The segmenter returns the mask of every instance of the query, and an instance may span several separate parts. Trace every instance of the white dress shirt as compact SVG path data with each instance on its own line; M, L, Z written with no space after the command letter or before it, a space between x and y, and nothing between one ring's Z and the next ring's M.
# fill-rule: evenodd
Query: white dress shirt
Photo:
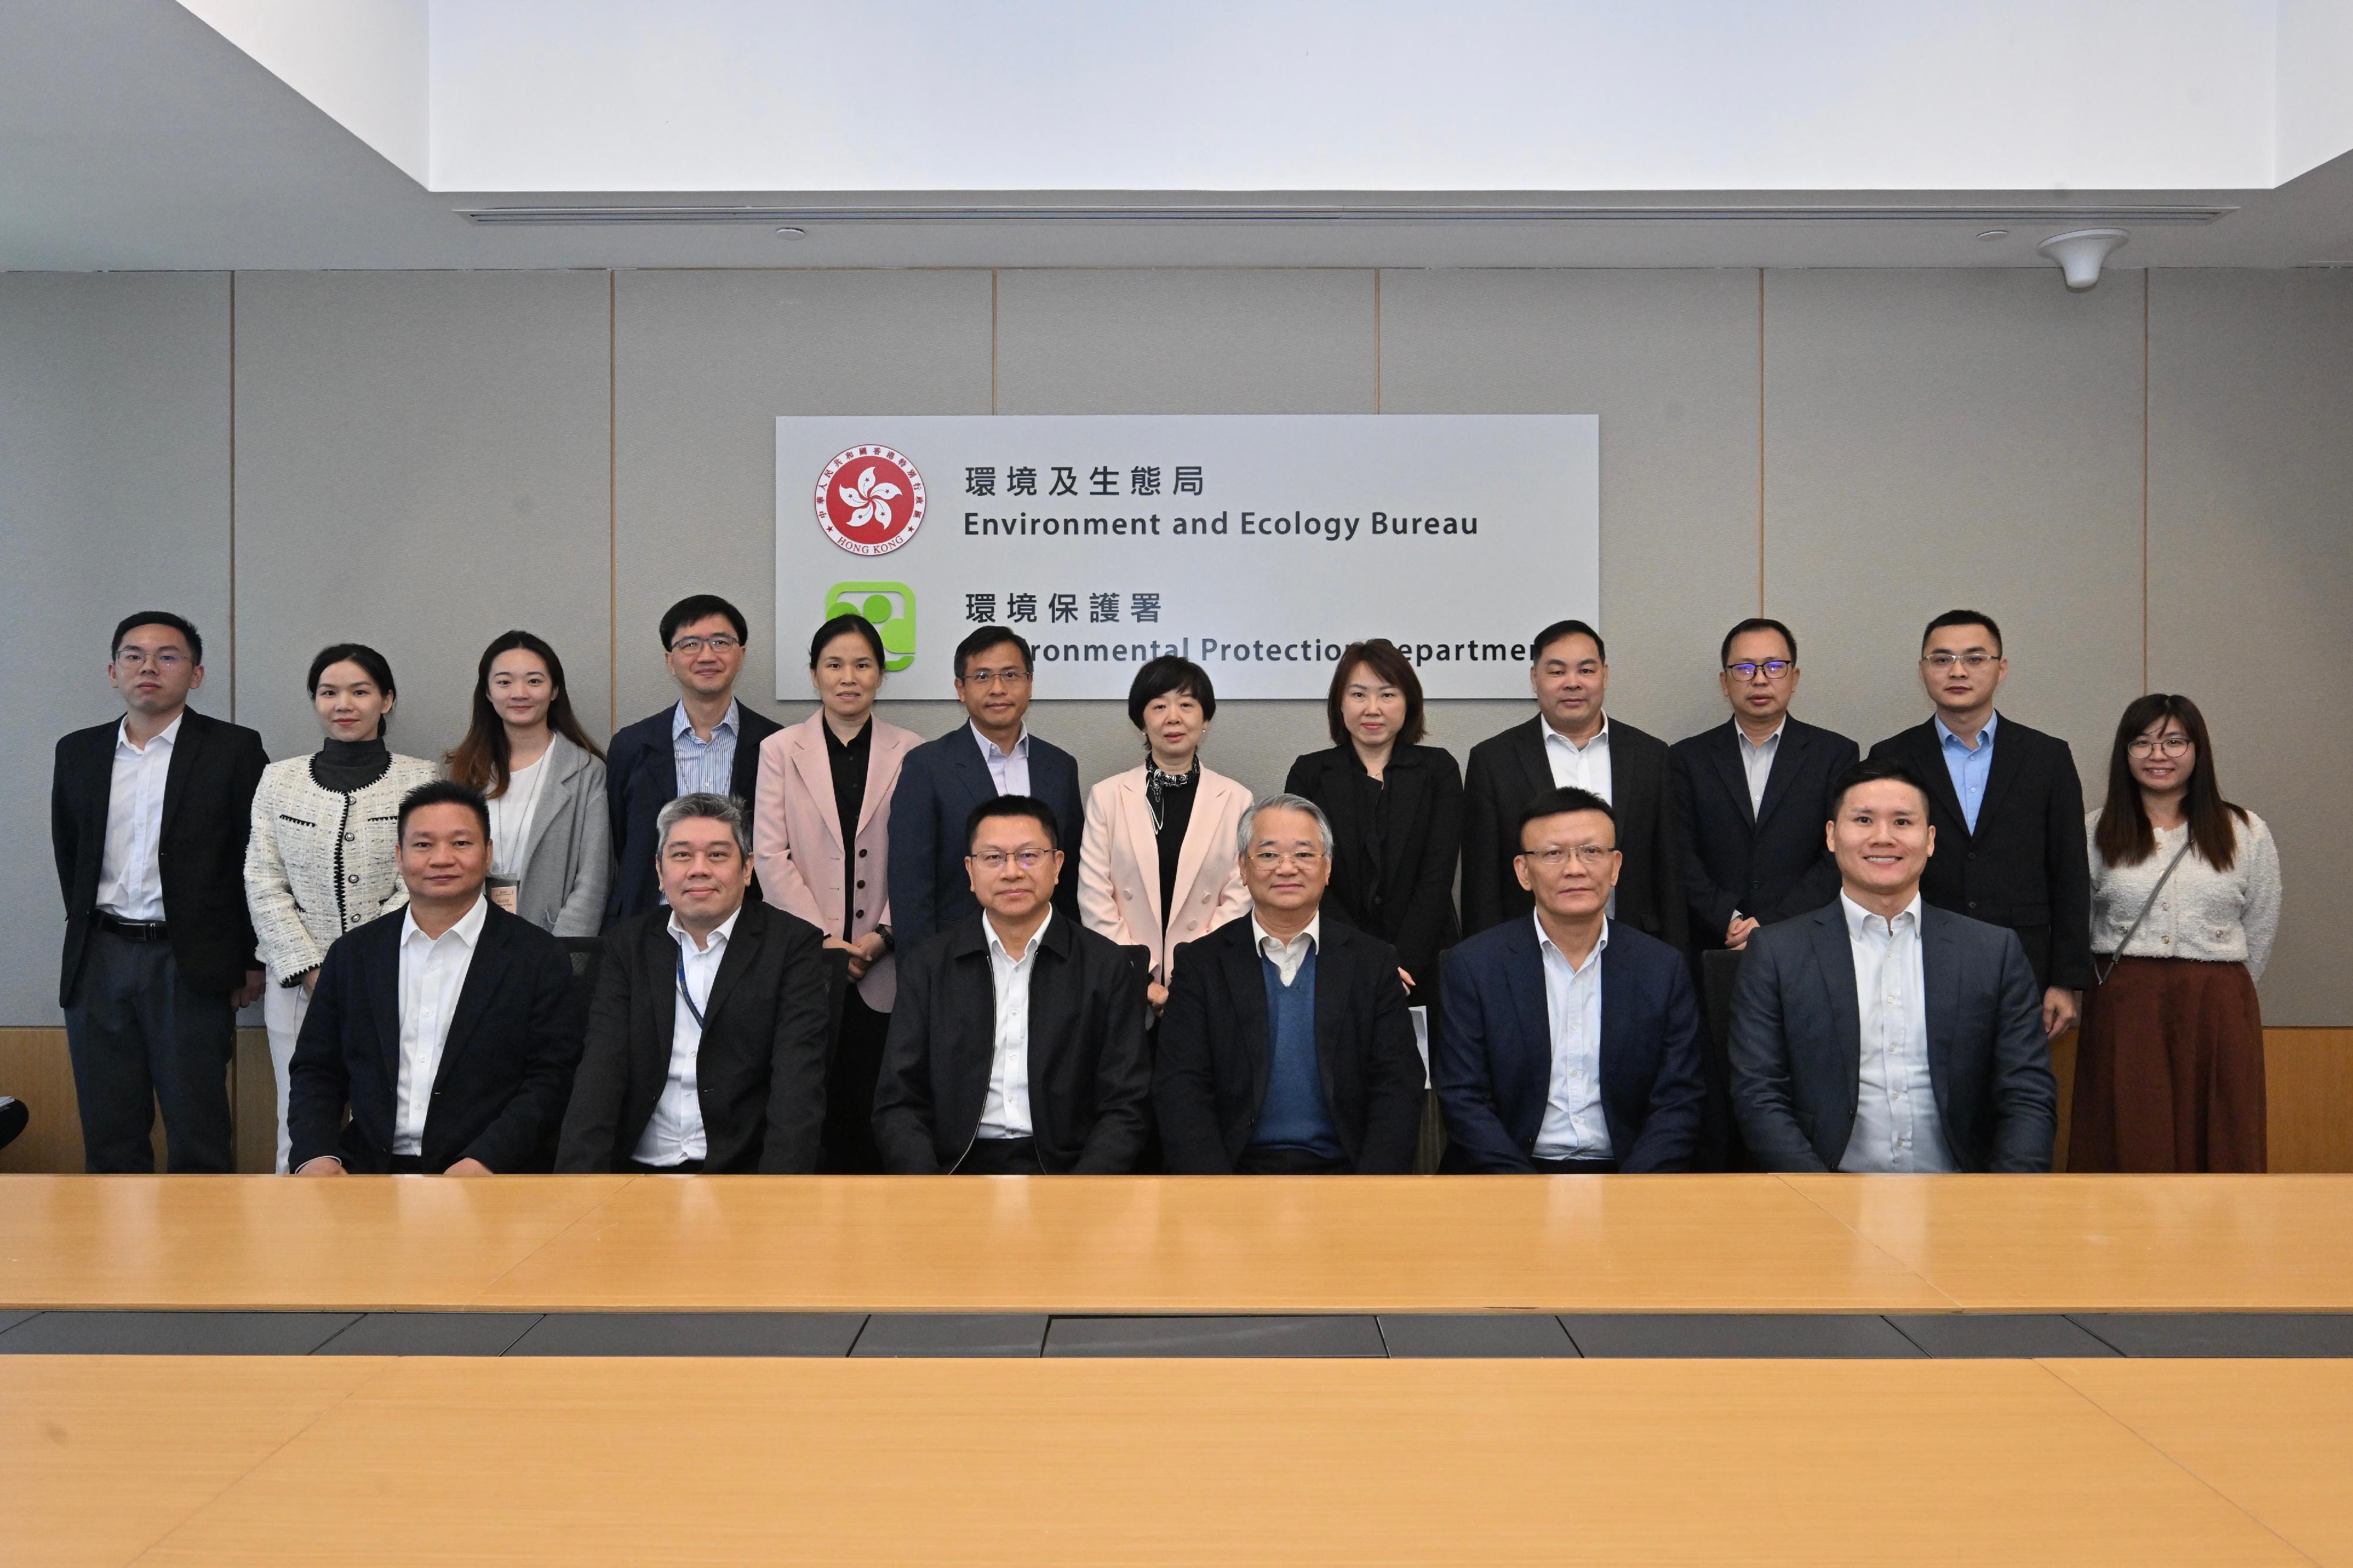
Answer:
M491 874L520 881L536 806L547 772L547 752L532 763L511 771L507 790L486 802L490 810L492 858Z
M685 986L681 991L674 969L672 1039L666 1084L632 1155L636 1160L655 1166L670 1166L707 1157L707 1139L699 1100L698 1060L702 1027L695 1016L697 1009L707 1013L711 993L741 907L712 931L705 945L699 949L673 912L666 927L678 947Z
M1260 952L1275 965L1282 984L1287 988L1293 983L1308 954L1320 946L1320 910L1301 931L1287 942L1276 938L1264 929L1253 909L1251 922L1253 938Z
M1551 1061L1549 1089L1545 1113L1532 1151L1536 1158L1546 1159L1610 1159L1612 1146L1600 1100L1601 959L1610 939L1608 921L1583 965L1574 965L1544 929L1540 915L1533 914L1544 971Z
M991 1139L1014 1139L1033 1136L1029 1075L1029 984L1043 937L1054 916L1050 905L1046 918L1032 933L1019 960L1011 958L993 922L984 913L983 923L990 955L995 1004L994 1055L987 1090L975 1136Z
M399 1074L392 1152L397 1157L421 1154L421 1140L448 1033L487 912L488 900L479 895L470 910L438 938L427 938L417 925L413 908L404 914L399 952L400 1016Z
M974 723L969 726L997 790L1001 795L1029 795L1029 736L1024 725L1010 752L999 750Z
M168 771L185 710L142 749L129 742L126 719L119 728L113 757L106 831L96 903L98 910L126 921L160 921L166 918L160 877L160 829Z
M1605 715L1600 729L1581 747L1543 720L1546 752L1554 782L1557 787L1584 789L1614 805L1608 720Z
M1859 1090L1853 1128L1839 1168L1846 1173L1949 1172L1956 1170L1942 1131L1928 1056L1921 923L1923 905L1918 896L1892 921L1871 913L1841 892L1856 978L1860 1040Z
M1779 743L1787 723L1786 715L1780 724L1761 742L1750 742L1746 731L1735 727L1736 738L1745 774L1753 816L1759 813Z

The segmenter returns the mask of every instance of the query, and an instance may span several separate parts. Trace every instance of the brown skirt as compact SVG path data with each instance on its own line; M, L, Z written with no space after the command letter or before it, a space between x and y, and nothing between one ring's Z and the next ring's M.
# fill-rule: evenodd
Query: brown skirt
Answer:
M2077 1052L2068 1163L2071 1172L2263 1172L2267 1168L2266 1105L2263 1029L2256 990L2244 964L2174 959L2125 958L2104 983L2087 994Z

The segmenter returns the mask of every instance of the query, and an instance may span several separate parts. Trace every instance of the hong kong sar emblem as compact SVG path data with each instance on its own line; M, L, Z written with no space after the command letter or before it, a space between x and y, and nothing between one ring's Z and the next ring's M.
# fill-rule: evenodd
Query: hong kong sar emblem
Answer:
M829 538L843 550L865 557L879 557L897 550L913 538L924 516L926 500L923 478L910 459L885 446L860 445L839 453L823 467L813 495L817 521Z

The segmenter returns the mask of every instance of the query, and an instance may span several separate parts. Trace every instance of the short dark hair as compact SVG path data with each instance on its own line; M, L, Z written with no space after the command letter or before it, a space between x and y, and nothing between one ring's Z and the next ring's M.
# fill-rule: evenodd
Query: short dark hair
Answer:
M1151 701L1171 691L1191 696L1199 703L1205 722L1215 717L1216 702L1213 682L1206 670L1197 664L1171 654L1152 658L1140 668L1131 686L1127 706L1132 723L1141 731L1145 709Z
M1034 656L1031 645L1023 637L1007 627L997 626L983 626L966 636L955 649L953 668L956 680L964 679L969 658L976 654L1008 642L1018 648L1026 672L1034 673Z
M878 666L887 667L888 659L878 630L864 616L853 613L844 613L826 621L813 636L809 651L809 668L814 670L818 666L824 648L832 641L844 635L858 635L868 644Z
M660 644L665 652L669 651L679 626L694 624L715 616L724 616L729 622L739 642L748 642L748 623L741 611L725 598L711 594L695 594L681 599L666 611L659 623Z
M1607 663L1606 647L1599 633L1588 624L1579 619L1570 618L1555 622L1545 627L1530 644L1530 657L1532 666L1540 662L1545 649L1553 643L1570 636L1584 636L1594 641L1598 658L1603 665Z
M1989 615L1972 609L1960 608L1947 611L1929 621L1922 633L1921 645L1924 651L1930 637L1938 629L1957 626L1981 625L1991 634L1997 657L2000 656L2003 648L2003 637L1999 625Z
M1405 697L1407 712L1394 740L1398 746L1418 745L1425 735L1424 700L1418 674L1400 650L1388 639L1376 638L1352 643L1341 653L1327 695L1327 728L1335 747L1347 745L1351 741L1343 716L1343 701L1354 669L1360 665L1369 669L1382 682L1398 688Z
M322 673L336 663L350 662L358 664L386 697L397 697L396 686L390 665L383 655L368 646L355 643L339 643L322 648L311 661L306 679L306 691L315 696ZM379 736L388 735L389 721L388 715L379 725Z
M196 627L185 617L168 611L153 610L135 613L123 618L115 628L110 647L110 660L119 651L126 636L134 628L146 625L167 626L180 633L187 644L192 664L201 666L203 659L203 640Z
M1728 664L1731 644L1742 636L1757 632L1774 632L1782 638L1788 649L1789 661L1794 664L1798 659L1797 645L1794 635L1785 624L1775 618L1758 616L1744 619L1731 628L1724 637L1720 649L1719 667Z
M489 841L491 830L487 802L480 792L461 783L448 779L436 779L417 786L404 795L398 806L396 835L405 838L406 822L416 810L439 805L454 805L467 807L477 816L485 843Z
M1059 825L1052 809L1044 801L1030 795L1008 794L990 797L976 805L967 816L965 836L967 853L981 826L987 821L1000 818L1023 818L1034 820L1042 826L1050 848L1060 849Z
M1524 847L1525 829L1530 823L1558 815L1581 812L1598 812L1610 820L1615 837L1616 817L1610 803L1594 792L1574 787L1558 787L1537 796L1521 810L1514 835L1514 844Z
M1835 819L1847 795L1853 789L1871 783L1891 780L1907 784L1920 793L1925 808L1932 804L1933 798L1921 774L1907 763L1892 756L1864 757L1849 767L1833 783L1831 796L1831 819Z

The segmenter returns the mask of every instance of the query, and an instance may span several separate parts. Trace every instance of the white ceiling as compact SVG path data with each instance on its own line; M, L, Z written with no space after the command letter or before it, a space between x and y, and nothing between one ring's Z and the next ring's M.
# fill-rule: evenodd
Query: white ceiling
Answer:
M639 267L1106 266L2042 266L2033 243L2099 209L2181 205L2237 209L2207 224L2124 223L2133 236L2111 266L2287 266L2353 262L2353 157L2342 156L2277 188L1738 189L1428 192L1303 190L1232 194L1057 190L639 192L537 190L433 193L174 0L0 0L0 268L32 269ZM1184 206L1209 203L1428 210L1433 216L1367 222L807 221L805 238L779 238L775 225L482 226L459 216L461 209L522 205L670 205L681 203L861 208ZM1958 207L2019 214L2008 222L1961 215L1924 221L1447 221L1451 210L1532 204L1549 208ZM1993 226L2012 231L1999 240L1974 237Z

